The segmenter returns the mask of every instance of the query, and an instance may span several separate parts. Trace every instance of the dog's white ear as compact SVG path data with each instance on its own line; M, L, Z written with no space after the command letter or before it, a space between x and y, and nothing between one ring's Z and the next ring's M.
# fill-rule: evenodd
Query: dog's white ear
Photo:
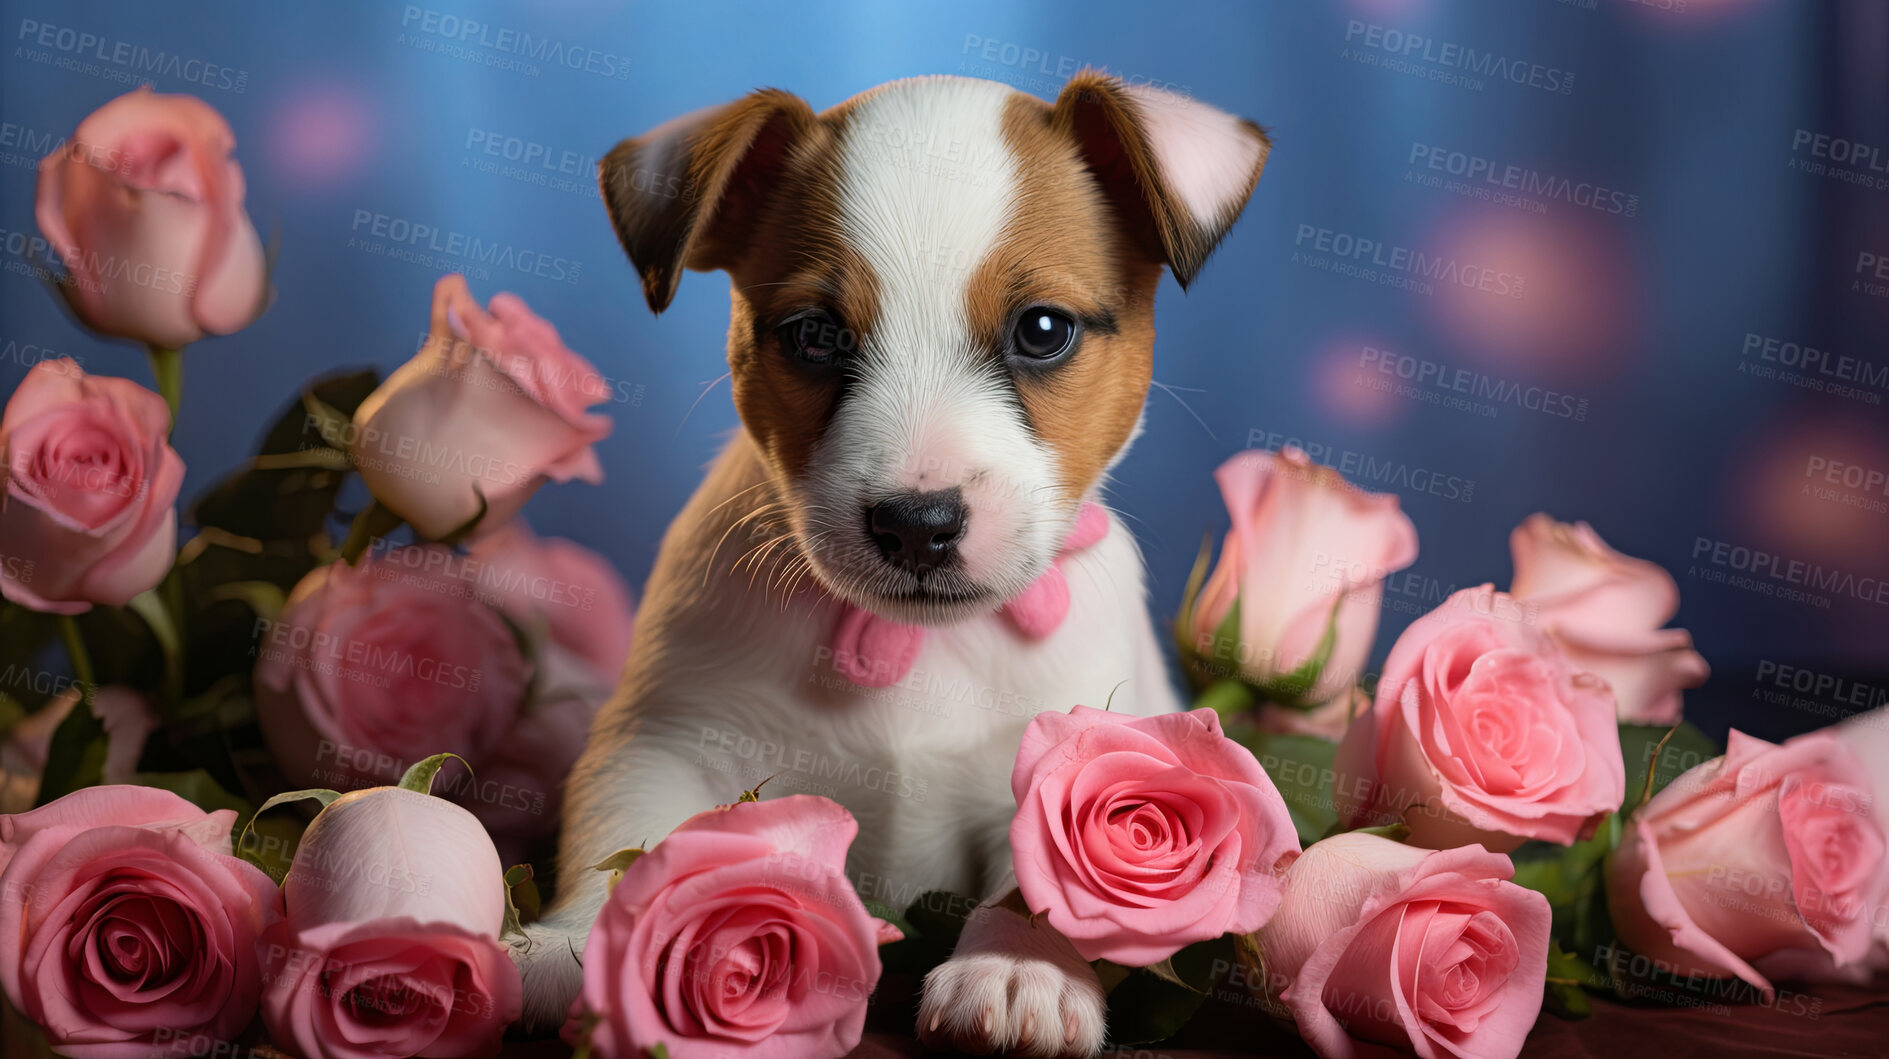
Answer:
M799 97L774 89L761 89L739 100L674 119L643 135L624 140L598 164L601 193L622 246L639 274L651 311L661 313L672 301L683 269L705 270L726 267L739 258L743 233L750 230L774 185L773 178L794 143L815 120L810 107Z
M1147 86L1125 84L1118 78L1085 69L1067 83L1053 106L1052 121L1079 138L1088 162L1131 234L1155 259L1166 263L1184 289L1237 218L1255 188L1271 145L1261 126L1175 93Z

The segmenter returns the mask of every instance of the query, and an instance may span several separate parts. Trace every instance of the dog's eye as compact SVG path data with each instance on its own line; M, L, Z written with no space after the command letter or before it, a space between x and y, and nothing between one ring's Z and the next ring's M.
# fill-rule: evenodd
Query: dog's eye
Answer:
M1058 310L1040 306L1027 309L1020 316L1012 334L1013 349L1018 355L1036 360L1053 360L1074 347L1079 327L1071 317Z
M810 310L791 317L780 325L777 332L786 353L811 365L825 366L837 363L852 344L852 333L844 328L832 315L822 310Z

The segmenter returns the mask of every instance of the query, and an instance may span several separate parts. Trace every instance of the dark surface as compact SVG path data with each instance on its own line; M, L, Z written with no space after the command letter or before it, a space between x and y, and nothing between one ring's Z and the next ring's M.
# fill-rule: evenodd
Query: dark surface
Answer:
M1536 1024L1522 1054L1527 1059L1630 1059L1641 1056L1777 1056L1876 1057L1889 1055L1889 976L1869 986L1825 985L1803 994L1786 990L1777 1004L1717 1008L1644 1006L1595 999L1593 1017L1568 1022L1544 1012ZM1223 989L1178 1039L1163 1044L1106 1053L1108 1059L1206 1059L1229 1056L1313 1056L1290 1029L1276 1023ZM853 1059L918 1059L931 1055L911 1035L912 980L887 978ZM508 1059L563 1055L567 1050L555 1041L512 1043L503 1052ZM1404 1054L1373 1045L1360 1045L1358 1055L1374 1059Z

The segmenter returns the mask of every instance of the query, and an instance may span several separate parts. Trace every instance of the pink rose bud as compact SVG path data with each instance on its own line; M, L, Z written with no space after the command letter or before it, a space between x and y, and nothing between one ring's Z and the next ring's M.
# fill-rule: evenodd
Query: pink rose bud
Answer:
M1506 853L1530 838L1568 845L1590 834L1625 801L1625 774L1612 695L1600 677L1576 671L1539 627L1531 608L1486 585L1458 592L1406 629L1388 656L1372 708L1351 725L1335 759L1334 799L1348 828L1407 822L1412 844L1439 849L1475 843Z
M546 480L601 482L603 474L592 445L610 434L611 420L585 410L609 396L609 385L584 358L566 348L554 327L531 311L523 300L506 292L493 296L489 313L472 296L463 275L443 276L435 286L430 334L423 349L383 383L356 410L350 445L359 473L377 500L431 539L443 538L479 516L482 495L486 509L478 527L493 530L511 518Z
M139 786L103 786L82 789L28 813L0 817L0 983L10 1004L44 1029L55 1051L82 1059L133 1059L172 1055L191 1048L227 1047L253 1021L261 987L257 939L281 914L281 893L265 872L230 854L234 811L207 813L170 792Z
M469 557L484 565L479 576L481 587L508 617L540 638L575 654L591 666L600 680L614 685L628 657L634 618L632 594L608 558L566 539L537 537L522 518L515 518L468 542Z
M1510 858L1474 845L1432 852L1368 834L1349 833L1329 837L1309 847L1286 873L1283 902L1259 936L1269 996L1284 1006L1307 1043L1324 1059L1347 1059L1361 1053L1353 1037L1436 1059L1458 1056L1517 1057L1542 1005L1551 922L1550 906L1544 895L1513 884Z
M1393 494L1368 493L1347 482L1336 470L1316 464L1301 450L1290 446L1275 454L1248 450L1229 459L1215 473L1232 520L1219 563L1192 605L1191 648L1213 673L1238 674L1263 687L1297 671L1315 656L1329 628L1336 630L1331 652L1308 690L1297 696L1308 704L1332 701L1358 679L1375 637L1385 577L1413 563L1418 551L1416 531ZM1224 641L1217 632L1236 602L1239 606L1237 641ZM1333 737L1343 732L1341 710L1332 728Z
M277 619L257 621L255 686L258 721L275 762L294 786L352 789L396 781L419 757L442 751L461 755L481 782L480 768L501 748L525 706L531 671L514 635L497 612L480 602L475 568L443 546L432 545L369 553L356 567L338 563L314 569L297 585ZM439 783L461 783L476 796L480 785L464 781L464 770L453 764Z
M868 914L844 872L846 855L858 828L847 810L824 798L802 795L733 805L695 815L630 864L593 925L583 951L583 988L575 1010L586 1014L566 1030L588 1023L592 1054L599 1059L639 1059L660 1044L672 1059L839 1059L860 1042L867 1002L881 974L878 952L884 924Z
M1772 744L1732 730L1725 754L1685 772L1633 815L1607 867L1607 896L1614 926L1624 944L1675 977L1741 978L1769 996L1772 977L1792 977L1815 968L1841 968L1866 959L1886 921L1884 899L1889 893L1889 868L1874 782L1862 759L1827 730Z
M159 95L145 86L112 100L86 118L60 150L40 162L36 215L42 233L65 263L71 281L63 288L76 315L99 332L173 350L211 334L229 334L250 325L267 306L267 270L262 244L243 207L245 186L242 170L231 156L236 141L226 120L212 106L190 95Z
M81 699L81 689L74 685L43 706L14 724L0 744L0 813L22 813L32 809L40 790L40 782L55 731ZM90 708L106 730L107 748L101 769L104 784L132 784L146 739L160 722L149 698L134 689L115 685L93 689Z
M87 376L73 360L63 358L34 365L11 398L0 421L0 472L6 476L0 499L0 596L36 611L78 615L96 604L121 605L157 584L173 565L176 536L175 501L183 480L184 464L168 443L170 414L162 397L125 379Z
M497 852L476 819L464 809L435 796L392 786L346 793L319 813L303 835L282 887L287 918L266 932L261 946L264 964L263 1018L273 1044L309 1059L378 1059L421 1055L441 1059L497 1055L503 1030L522 1012L522 983L499 936L505 918L505 886Z
M1208 709L1143 718L1077 706L1069 714L1042 712L1026 728L1011 779L1018 809L1009 834L1019 890L1031 910L1043 914L1086 960L1107 959L1130 967L1156 964L1187 945L1231 933L1249 933L1264 924L1280 900L1279 872L1300 847L1282 796L1250 752L1223 735L1217 714Z
M1512 531L1510 542L1515 571L1510 595L1534 607L1540 624L1577 669L1595 673L1612 686L1621 723L1668 726L1680 721L1681 689L1700 686L1710 673L1685 630L1662 628L1679 610L1678 588L1670 574L1655 563L1625 556L1609 547L1587 523L1565 524L1538 512Z

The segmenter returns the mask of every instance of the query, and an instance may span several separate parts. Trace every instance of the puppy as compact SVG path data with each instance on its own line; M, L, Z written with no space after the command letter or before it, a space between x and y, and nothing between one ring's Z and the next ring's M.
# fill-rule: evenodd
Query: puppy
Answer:
M1142 715L1179 709L1146 608L1140 554L1125 527L1091 504L1137 431L1151 378L1153 304L1162 265L1187 285L1245 206L1270 148L1260 126L1163 91L1084 71L1050 104L993 82L934 76L884 84L818 115L796 96L771 89L675 120L616 147L599 167L603 199L653 312L670 305L683 269L728 271L733 284L727 354L741 427L667 533L644 595L632 657L568 784L556 904L519 947L530 1023L542 1030L561 1023L579 986L585 934L608 889L597 864L616 849L653 844L684 819L764 784L763 796L815 792L842 802L860 822L848 869L863 894L899 909L927 890L985 895L953 957L926 980L918 1031L929 1044L983 1053L1091 1055L1105 1039L1104 996L1092 969L1047 924L1017 915L1008 844L1013 756L1032 715L1084 703Z

